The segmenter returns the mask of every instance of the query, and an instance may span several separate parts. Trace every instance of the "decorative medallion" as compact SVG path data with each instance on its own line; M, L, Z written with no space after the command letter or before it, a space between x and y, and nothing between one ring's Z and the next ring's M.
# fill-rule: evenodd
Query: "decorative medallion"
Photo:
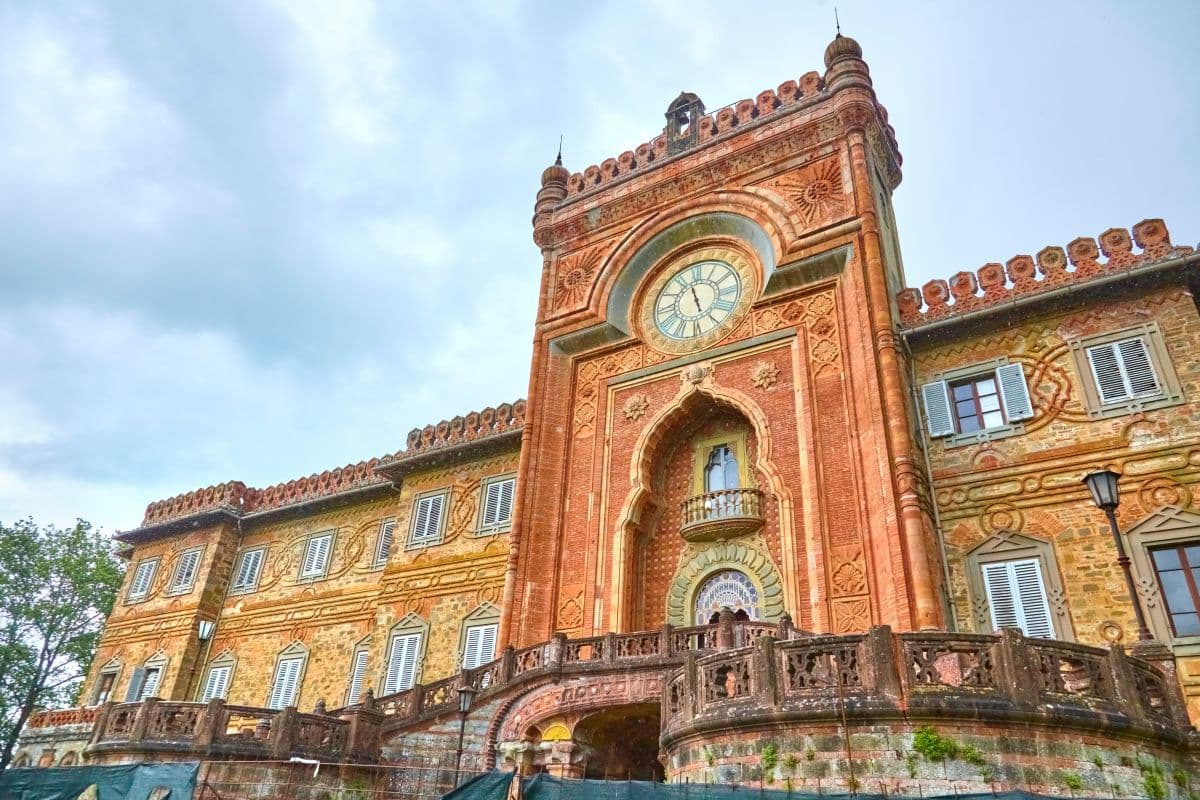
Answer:
M743 319L758 291L759 277L757 268L740 251L725 247L708 247L689 253L666 264L641 292L636 302L640 310L637 316L641 337L655 349L670 354L690 353L712 346L731 333Z
M771 362L761 361L754 366L752 373L752 379L753 383L757 388L765 390L770 388L777 382L779 374L779 369L777 365Z
M649 403L647 395L643 394L637 394L629 398L625 403L623 407L623 412L626 419L631 421L635 421L645 415L649 407Z
M1124 637L1124 632L1122 627L1114 621L1110 620L1106 620L1097 625L1097 631L1103 640L1111 644L1115 644L1121 642Z

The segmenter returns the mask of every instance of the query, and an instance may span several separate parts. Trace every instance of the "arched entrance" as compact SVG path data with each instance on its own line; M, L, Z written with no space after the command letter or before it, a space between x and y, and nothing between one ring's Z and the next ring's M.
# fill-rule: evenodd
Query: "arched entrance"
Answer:
M575 743L586 748L587 758L584 769L584 777L594 779L662 781L664 777L663 765L658 761L660 728L660 705L649 703L617 706L599 711L582 718L575 726L573 736Z
M758 588L746 574L737 570L726 569L711 575L697 589L694 605L694 625L710 624L716 622L721 608L728 607L733 611L735 620L760 620L762 616L762 603Z

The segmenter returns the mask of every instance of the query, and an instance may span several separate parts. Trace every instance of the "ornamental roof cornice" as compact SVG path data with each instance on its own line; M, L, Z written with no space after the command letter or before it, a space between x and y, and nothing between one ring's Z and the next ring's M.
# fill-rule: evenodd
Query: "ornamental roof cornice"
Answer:
M134 542L223 520L255 519L307 508L315 504L325 505L339 498L351 499L374 494L373 490L387 487L404 474L429 463L438 463L494 451L497 446L518 439L525 422L526 401L518 400L413 430L409 433L406 450L262 488L249 487L241 481L230 481L149 503L140 528L118 534L117 540Z
M917 334L1029 303L1051 300L1064 293L1102 286L1176 267L1193 268L1200 263L1200 256L1193 247L1173 245L1163 219L1145 219L1133 227L1133 235L1125 228L1110 228L1096 238L1078 237L1065 247L1047 246L1034 255L1016 255L1004 264L988 263L975 272L960 271L947 280L937 279L927 282L921 289L907 288L896 294L901 332ZM1135 244L1142 252L1132 252Z

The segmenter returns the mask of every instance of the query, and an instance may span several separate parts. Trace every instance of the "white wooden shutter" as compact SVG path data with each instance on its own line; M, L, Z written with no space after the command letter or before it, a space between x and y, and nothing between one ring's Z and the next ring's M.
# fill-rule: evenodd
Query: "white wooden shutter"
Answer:
M268 704L269 709L282 709L295 703L299 677L303 661L303 657L294 657L280 660L277 667Z
M352 705L358 703L360 699L368 660L369 652L365 647L356 651L353 659L349 691L346 705Z
M137 666L133 669L127 689L124 702L136 702L139 698L145 675L145 670L142 666Z
M232 667L227 665L225 666L211 667L200 699L201 702L207 702L215 698L226 699Z
M440 531L441 518L445 495L439 494L423 498L418 500L412 535L413 541L419 541L436 537Z
M137 699L142 700L156 696L161 677L161 668L156 667L152 667L145 670L141 688Z
M497 523L502 524L511 522L515 479L507 479L499 483L499 500L497 514Z
M129 590L128 597L134 599L143 597L148 593L157 561L152 560L146 560L138 564Z
M1139 336L1107 344L1088 347L1087 353L1098 393L1102 403L1112 403L1139 397L1153 396L1161 392L1161 385L1154 370L1145 340Z
M951 435L956 432L949 397L947 381L936 381L923 385L922 390L923 398L929 435L935 438Z
M241 558L233 588L238 589L246 589L257 585L264 549L257 549L243 552Z
M482 523L484 527L493 526L497 523L499 514L500 492L501 482L493 482L487 484L485 493L483 517Z
M385 681L384 694L387 695L412 688L415 678L416 662L422 634L418 633L396 634L392 639L387 673Z
M1015 363L998 367L995 372L997 385L1000 391L1001 400L1008 422L1013 422L1028 419L1034 416L1033 409L1026 381L1021 364Z
M1040 564L1037 559L1013 560L982 565L983 577L994 629L998 630L1002 627L1018 627L1027 637L1053 638L1054 631Z
M1122 340L1116 343L1116 352L1121 361L1127 386L1131 397L1143 397L1160 393L1160 386L1148 352L1145 340L1140 337Z
M183 552L177 565L172 582L171 591L182 591L190 589L193 585L197 570L201 553L197 550Z
M491 624L471 626L467 628L463 668L472 669L493 660L496 642L497 624Z
M375 560L376 565L387 563L394 538L394 531L396 523L395 519L386 519L381 522L379 530Z
M310 538L307 544L301 573L301 577L314 577L323 575L326 571L332 538L332 533Z

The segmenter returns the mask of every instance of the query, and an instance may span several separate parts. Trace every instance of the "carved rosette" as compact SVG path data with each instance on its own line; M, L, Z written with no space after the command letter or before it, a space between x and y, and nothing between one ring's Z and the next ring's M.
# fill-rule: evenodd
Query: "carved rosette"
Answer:
M760 361L755 366L752 371L751 375L754 386L760 389L767 390L777 383L780 370L777 365L771 362L765 361Z
M845 189L839 157L832 156L773 179L763 184L789 201L796 211L805 229L817 227L843 218L847 212Z

